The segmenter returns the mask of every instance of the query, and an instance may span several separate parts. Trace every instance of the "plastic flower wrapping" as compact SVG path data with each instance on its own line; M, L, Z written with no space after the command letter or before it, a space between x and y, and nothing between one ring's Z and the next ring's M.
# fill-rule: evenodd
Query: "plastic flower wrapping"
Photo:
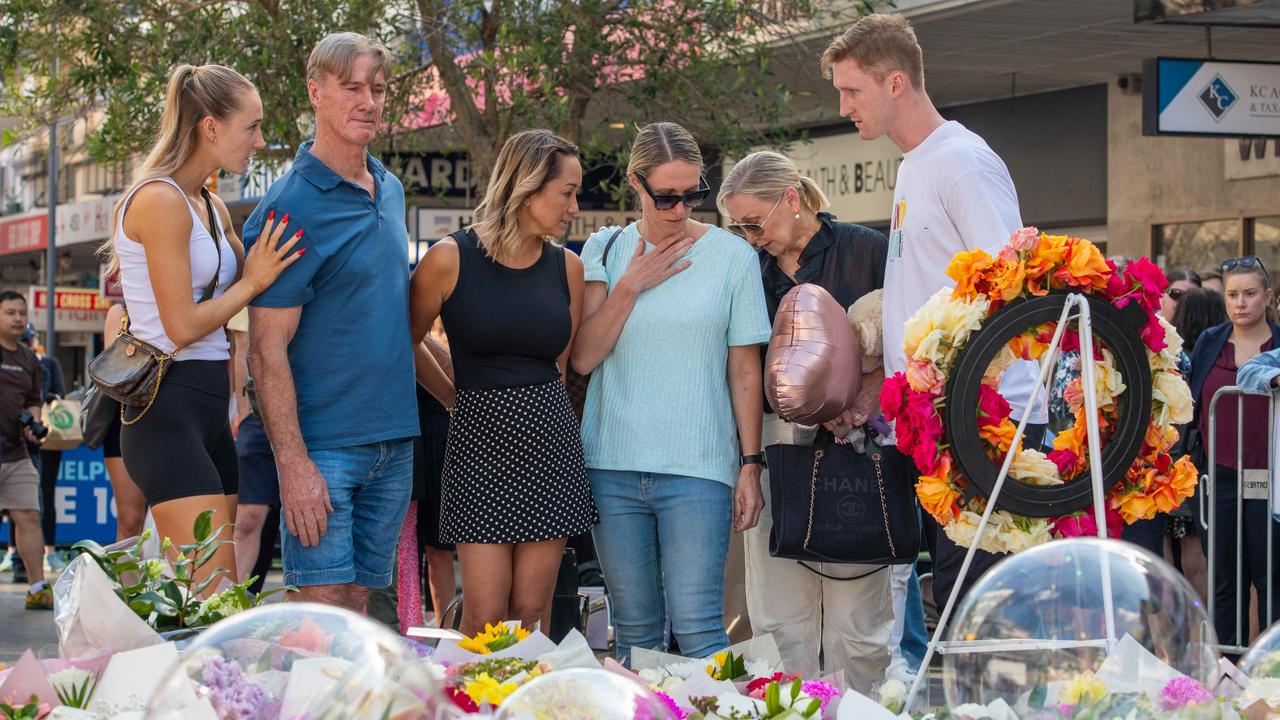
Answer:
M436 717L438 710L447 706L439 679L406 641L376 622L339 608L307 603L280 603L240 613L208 629L189 644L152 695L146 716L150 720L216 718L220 720L351 719L385 720Z
M1108 530L1174 510L1194 492L1198 474L1188 458L1173 459L1168 453L1178 438L1175 426L1191 420L1192 400L1188 386L1176 369L1182 342L1174 328L1157 314L1166 280L1157 267L1145 258L1128 263L1122 271L1104 258L1096 246L1082 238L1044 234L1031 227L1018 230L994 258L980 248L955 255L947 271L957 286L938 291L907 321L904 330L905 371L886 379L881 396L881 409L894 424L899 449L910 455L921 474L915 487L922 506L958 545L999 553L1018 552L1051 539L1096 534L1097 523L1092 508L1053 518L1024 517L999 508L992 515L988 531L978 539L976 529L987 500L979 494L966 500L968 481L945 442L944 409L949 400L946 388L965 345L990 317L1011 303L1062 290L1096 296L1121 309L1135 304L1147 318L1140 332L1151 373L1153 393L1148 426L1140 452L1121 481L1107 491ZM998 390L1001 375L1017 360L1039 361L1050 344L1058 323L1052 320L1012 336L981 377L976 422L988 456L997 468L1012 446L1016 430L1010 407ZM1076 422L1055 437L1051 451L1017 447L1009 480L1039 486L1059 485L1089 469L1088 448L1081 382L1078 378L1062 393ZM1110 350L1095 336L1095 380L1102 444L1106 444L1114 431L1127 388ZM1078 350L1079 340L1072 327L1064 333L1060 351Z
M1106 718L1221 717L1229 708L1209 691L1218 677L1215 634L1198 597L1186 580L1167 564L1134 545L1112 540L1081 538L1050 542L1006 559L984 574L959 607L948 636L949 646L943 660L945 697L952 717L982 717L994 708L1015 718Z

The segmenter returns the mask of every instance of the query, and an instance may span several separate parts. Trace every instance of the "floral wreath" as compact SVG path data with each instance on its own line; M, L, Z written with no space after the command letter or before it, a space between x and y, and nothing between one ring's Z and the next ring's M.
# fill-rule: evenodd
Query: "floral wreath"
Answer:
M1055 538L1097 534L1093 506L1056 517L1028 517L997 507L982 539L974 538L987 501L964 474L952 448L945 444L947 388L961 352L989 318L1010 304L1048 295L1052 291L1083 293L1122 309L1134 302L1146 316L1140 332L1151 374L1151 411L1137 456L1106 494L1108 534L1118 537L1121 525L1172 511L1194 493L1199 474L1187 456L1174 462L1168 452L1179 438L1175 426L1191 421L1193 403L1186 383L1177 369L1182 338L1157 312L1167 282L1162 272L1145 257L1128 263L1121 272L1088 240L1022 228L994 258L980 248L956 254L946 271L957 286L940 290L906 322L904 336L906 369L885 380L880 407L894 423L899 450L910 456L921 474L915 486L922 505L958 546L969 547L977 539L979 548L991 552L1015 552ZM1001 463L1016 433L1010 407L998 391L999 376L1016 360L1040 360L1056 329L1057 320L1036 325L1014 336L998 353L981 378L976 413L978 434L992 463ZM1035 486L1056 486L1090 469L1081 376L1069 383L1064 395L1076 423L1055 437L1051 453L1019 447L1010 468L1009 479ZM1101 439L1104 447L1115 432L1120 405L1129 396L1112 352L1094 339L1095 379ZM1078 336L1069 328L1063 335L1060 351L1079 350Z

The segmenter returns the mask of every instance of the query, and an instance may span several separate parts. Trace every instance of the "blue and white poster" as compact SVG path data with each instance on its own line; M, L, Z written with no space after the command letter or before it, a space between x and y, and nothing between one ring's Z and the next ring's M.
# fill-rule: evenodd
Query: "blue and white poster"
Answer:
M1280 63L1250 62L1230 62L1195 59L1158 58L1146 60L1143 66L1143 134L1148 135L1170 134L1234 136L1280 136Z
M86 538L105 544L116 541L116 508L101 449L94 451L82 445L74 449L63 452L59 477L54 493L54 505L56 513L56 545L68 546ZM8 520L0 524L0 544L9 544Z

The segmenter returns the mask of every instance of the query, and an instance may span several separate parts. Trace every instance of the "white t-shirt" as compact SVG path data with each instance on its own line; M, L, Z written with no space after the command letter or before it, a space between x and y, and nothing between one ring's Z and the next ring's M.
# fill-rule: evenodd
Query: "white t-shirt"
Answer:
M939 289L955 285L945 271L956 253L981 247L994 257L1022 225L1016 190L1004 163L979 136L953 120L938 126L922 143L904 155L896 183L884 285L883 320L886 375L906 370L903 346L905 322ZM1013 418L1021 419L1038 375L1038 364L1030 361L1018 361L1002 377L1001 392L1013 408ZM1047 423L1047 409L1042 390L1030 423Z

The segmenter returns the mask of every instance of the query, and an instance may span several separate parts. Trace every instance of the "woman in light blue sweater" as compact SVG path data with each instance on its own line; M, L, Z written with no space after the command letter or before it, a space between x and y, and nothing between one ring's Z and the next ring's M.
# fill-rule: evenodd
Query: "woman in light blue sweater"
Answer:
M582 424L584 454L591 488L601 519L593 534L613 604L618 658L628 662L632 647L665 648L664 621L668 618L682 654L704 658L729 644L723 622L723 571L731 530L740 532L755 525L763 504L760 486L761 455L762 375L759 345L769 342L770 332L758 260L750 245L731 233L693 220L690 213L710 195L698 146L686 130L672 123L654 123L640 130L626 171L642 208L641 220L622 228L605 228L588 238L583 253L586 286L582 324L572 350L572 364L579 373L592 373Z

